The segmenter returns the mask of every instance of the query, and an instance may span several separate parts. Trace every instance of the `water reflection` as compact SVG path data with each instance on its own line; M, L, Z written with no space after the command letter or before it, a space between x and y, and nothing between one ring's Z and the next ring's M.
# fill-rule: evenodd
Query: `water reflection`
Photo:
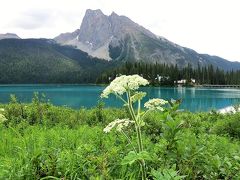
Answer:
M0 102L5 103L9 102L9 98L10 94L15 94L21 102L30 102L33 96L34 92L44 93L51 102L56 105L64 105L75 108L86 107L91 107L96 106L97 102L100 98L99 99L100 94L104 88L100 86L78 85L12 85L10 86L0 86ZM182 87L172 88L148 87L145 87L140 90L145 91L149 94L143 99L146 101L151 98L163 98L169 100L172 98L175 99L182 99L183 101L181 108L191 111L207 111L213 109L218 109L235 104L240 102L240 89L221 89L199 88L186 88ZM110 98L104 100L106 106L111 106L118 107L123 104L113 96L110 96Z

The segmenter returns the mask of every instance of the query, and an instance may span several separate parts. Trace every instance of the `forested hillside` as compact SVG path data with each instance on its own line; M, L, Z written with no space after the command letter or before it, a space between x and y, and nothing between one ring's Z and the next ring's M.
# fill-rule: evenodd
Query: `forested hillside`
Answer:
M126 62L122 66L109 70L105 71L97 80L98 83L108 83L112 80L117 76L121 74L131 75L132 74L139 74L150 81L152 85L174 85L174 81L185 79L189 82L191 78L196 80L196 84L222 84L220 85L229 84L240 84L240 71L226 71L216 68L212 65L207 66L203 67L198 66L198 68L193 68L190 64L184 68L180 68L176 65L177 66L171 66L164 64L157 64L159 63L151 64L142 62L136 63L132 63Z
M4 39L0 41L0 84L23 83L102 83L108 83L118 75L121 74L140 74L147 79L154 85L173 85L175 80L185 79L189 80L194 78L198 84L240 84L240 71L224 71L213 65L205 66L199 66L196 68L189 64L186 68L181 68L176 65L170 65L155 63L146 63L143 60L135 63L126 61L108 61L92 57L82 51L71 46L64 46L57 44L54 40L44 39ZM164 76L169 78L162 78L160 82L158 76Z
M94 82L98 74L108 65L107 62L96 58L92 58L86 53L69 46L61 46L57 44L52 40L42 39L28 39L24 40L12 39L5 39L0 41L0 83L83 83Z

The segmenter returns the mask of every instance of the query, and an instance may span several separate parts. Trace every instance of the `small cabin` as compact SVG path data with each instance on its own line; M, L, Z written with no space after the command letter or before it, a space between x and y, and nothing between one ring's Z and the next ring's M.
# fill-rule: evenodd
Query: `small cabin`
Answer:
M163 76L157 75L158 76L154 79L159 81L157 82L160 82L164 80L169 80L170 77L168 76Z
M187 84L189 82L191 84L195 84L196 82L196 80L192 78L191 77L190 82L185 79L181 79L181 80L174 81L174 84L183 85Z

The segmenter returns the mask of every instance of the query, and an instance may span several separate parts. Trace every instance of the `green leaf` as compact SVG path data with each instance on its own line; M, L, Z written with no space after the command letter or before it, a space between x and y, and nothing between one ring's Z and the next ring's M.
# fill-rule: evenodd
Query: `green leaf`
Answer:
M151 155L146 151L141 151L143 152L138 153L139 160L147 160L151 161L152 159Z
M177 171L176 171L173 169L163 169L161 170L153 170L151 171L151 175L152 175L154 180L179 180L184 179L185 176L179 176Z
M127 165L127 164L131 165L132 164L136 161L141 160L152 160L152 159L149 153L145 151L143 151L139 153L133 152L135 151L131 151L127 154L129 155L126 155L122 161L121 165L122 164L123 165Z
M171 114L167 115L167 120L169 121L173 120L172 116L170 115Z
M123 157L125 158L123 159L121 164L124 165L131 164L129 165L133 164L136 160L138 160L137 152L136 154L134 151L130 151L127 156Z
M141 127L145 126L146 123L142 120L139 122L139 124Z
M239 160L240 162L240 157L235 155L233 158L236 160Z

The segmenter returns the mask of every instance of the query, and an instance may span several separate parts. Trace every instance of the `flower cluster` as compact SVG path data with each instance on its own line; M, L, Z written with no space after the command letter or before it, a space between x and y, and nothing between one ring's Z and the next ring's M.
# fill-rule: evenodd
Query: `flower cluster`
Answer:
M123 128L128 126L130 123L134 123L135 122L128 119L117 119L107 125L104 129L103 131L106 133L109 133L115 126L116 128L116 130L120 132L120 130L121 132Z
M144 107L150 110L157 110L164 111L163 107L161 107L169 102L167 101L162 99L156 98L152 99L149 100L149 101L144 104Z
M1 113L2 112L6 111L5 110L1 108L0 107L0 123L6 121L7 120L5 116L2 114Z
M116 78L112 81L108 87L106 87L101 95L102 98L108 98L108 95L112 93L115 94L120 95L124 94L127 90L135 90L139 88L139 86L144 86L150 83L145 79L142 77L138 75L133 75L125 76L127 75L123 75L121 76Z

